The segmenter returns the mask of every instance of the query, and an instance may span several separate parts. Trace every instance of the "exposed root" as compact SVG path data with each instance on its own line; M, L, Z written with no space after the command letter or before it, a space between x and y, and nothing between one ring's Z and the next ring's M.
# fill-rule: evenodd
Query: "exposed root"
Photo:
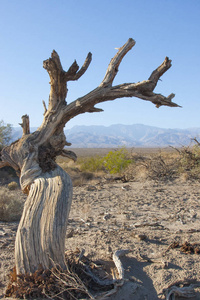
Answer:
M103 272L104 278L108 276L105 272L84 256L84 251L80 252L78 248L75 252L68 251L66 254L67 266L67 270L63 270L58 266L54 264L53 268L50 270L44 270L40 267L37 271L32 274L16 274L16 267L10 274L10 282L6 290L5 297L26 298L36 298L65 299L69 300L80 299L103 299L117 292L119 286L124 285L124 270L120 258L131 251L127 250L118 250L113 254L113 258L118 274L118 278L108 279L102 279L99 274ZM96 297L92 295L96 293Z
M197 281L192 279L184 279L186 280L174 282L173 284L172 284L167 288L163 290L164 295L165 293L166 300L172 300L176 299L176 296L187 298L192 298L196 296L195 289L195 288L200 287L200 282Z
M184 297L189 298L195 297L196 294L192 286L184 287L180 288L180 287L173 286L168 292L166 296L166 300L176 299L175 298L175 296L179 296L180 298L180 296Z

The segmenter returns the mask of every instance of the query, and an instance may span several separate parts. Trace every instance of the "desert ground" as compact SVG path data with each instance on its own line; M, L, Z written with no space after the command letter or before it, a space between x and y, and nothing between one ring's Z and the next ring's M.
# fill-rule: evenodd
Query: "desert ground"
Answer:
M100 265L112 265L112 254L117 250L129 249L131 251L121 259L125 272L125 280L123 285L118 287L117 292L105 299L116 300L127 300L186 299L176 296L179 291L170 294L170 286L182 287L180 294L190 286L194 288L194 292L188 293L188 299L200 299L200 275L199 271L200 267L200 182L196 180L190 180L183 178L178 178L172 181L151 180L138 176L134 181L126 182L109 178L94 179L79 186L75 186L73 192L73 200L68 225L66 240L66 251L70 250L74 251L78 248L81 252L85 248L85 256ZM14 265L14 246L15 236L18 224L17 222L0 222L0 298L4 298L4 293L8 280L8 274ZM23 197L18 190L15 197Z

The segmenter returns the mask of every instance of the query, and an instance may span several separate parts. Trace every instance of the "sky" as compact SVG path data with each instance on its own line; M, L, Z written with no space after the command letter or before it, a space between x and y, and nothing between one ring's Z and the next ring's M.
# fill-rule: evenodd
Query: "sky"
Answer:
M152 71L158 67L167 55L172 61L172 66L161 78L155 90L157 92L167 96L172 93L176 95L173 101L179 104L183 108L172 108L163 106L157 109L152 103L135 98L125 98L98 104L105 112L79 115L66 124L66 128L70 128L76 125L103 125L108 126L112 124L142 124L165 128L183 128L200 127L200 27L200 0L62 0L8 0L0 0L0 120L12 124L15 128L21 121L21 115L29 114L31 127L39 127L42 122L44 110L42 100L48 104L48 98L50 89L48 73L43 68L43 61L49 58L53 49L57 51L60 57L63 68L67 71L75 59L81 68L88 52L92 52L92 61L86 73L77 81L68 83L68 96L66 100L69 103L86 94L97 87L103 79L108 65L111 59L116 53L116 49L122 46L129 38L133 38L136 42L135 46L127 54L121 63L113 85L129 82L136 82L148 79Z

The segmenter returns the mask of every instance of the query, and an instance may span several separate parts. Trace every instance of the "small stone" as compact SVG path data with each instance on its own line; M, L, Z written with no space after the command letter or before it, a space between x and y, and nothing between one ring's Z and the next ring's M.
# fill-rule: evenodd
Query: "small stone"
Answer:
M104 215L103 218L105 220L107 220L111 218L111 214L108 213Z
M144 234L137 234L134 236L140 240L144 240L147 239L147 236Z
M70 238L73 237L74 233L74 232L73 228L66 236L66 238Z

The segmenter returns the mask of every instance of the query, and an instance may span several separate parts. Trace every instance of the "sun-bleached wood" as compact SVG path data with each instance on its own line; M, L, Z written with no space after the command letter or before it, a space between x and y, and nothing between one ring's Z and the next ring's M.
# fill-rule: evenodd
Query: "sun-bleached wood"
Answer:
M171 66L171 61L166 57L163 63L152 72L147 80L136 83L124 83L119 85L113 86L114 79L117 74L122 59L135 44L134 39L129 39L118 51L111 61L102 82L93 90L89 93L67 104L66 100L67 92L67 82L77 80L85 73L91 62L92 54L89 52L82 67L80 69L76 61L69 67L68 71L64 71L57 52L53 50L51 57L43 62L44 69L48 72L50 79L50 91L48 108L43 100L44 112L44 118L40 127L34 132L30 134L29 123L29 118L26 114L22 118L23 135L21 139L4 148L1 153L1 160L0 167L9 165L15 169L20 178L20 183L22 191L27 194L27 199L24 207L24 211L19 226L16 239L15 258L17 273L25 273L34 272L40 265L44 268L50 268L53 261L65 268L64 253L64 243L68 216L71 204L72 190L72 185L69 176L56 164L55 160L58 155L62 155L70 158L76 161L76 154L63 148L70 145L66 140L63 130L66 123L71 119L80 114L87 112L91 113L96 112L102 112L101 108L94 106L99 103L119 98L130 97L135 97L151 102L158 107L162 106L179 107L171 100L176 96L172 93L167 97L153 92L160 78Z
M70 176L59 167L56 167L56 169L47 173L43 174L37 178L31 186L27 199L25 203L23 213L19 225L16 237L15 248L15 256L17 271L17 273L22 273L26 272L31 273L35 272L40 265L45 269L54 265L52 263L60 265L64 270L65 266L65 239L68 217L71 205L72 195L72 185Z

